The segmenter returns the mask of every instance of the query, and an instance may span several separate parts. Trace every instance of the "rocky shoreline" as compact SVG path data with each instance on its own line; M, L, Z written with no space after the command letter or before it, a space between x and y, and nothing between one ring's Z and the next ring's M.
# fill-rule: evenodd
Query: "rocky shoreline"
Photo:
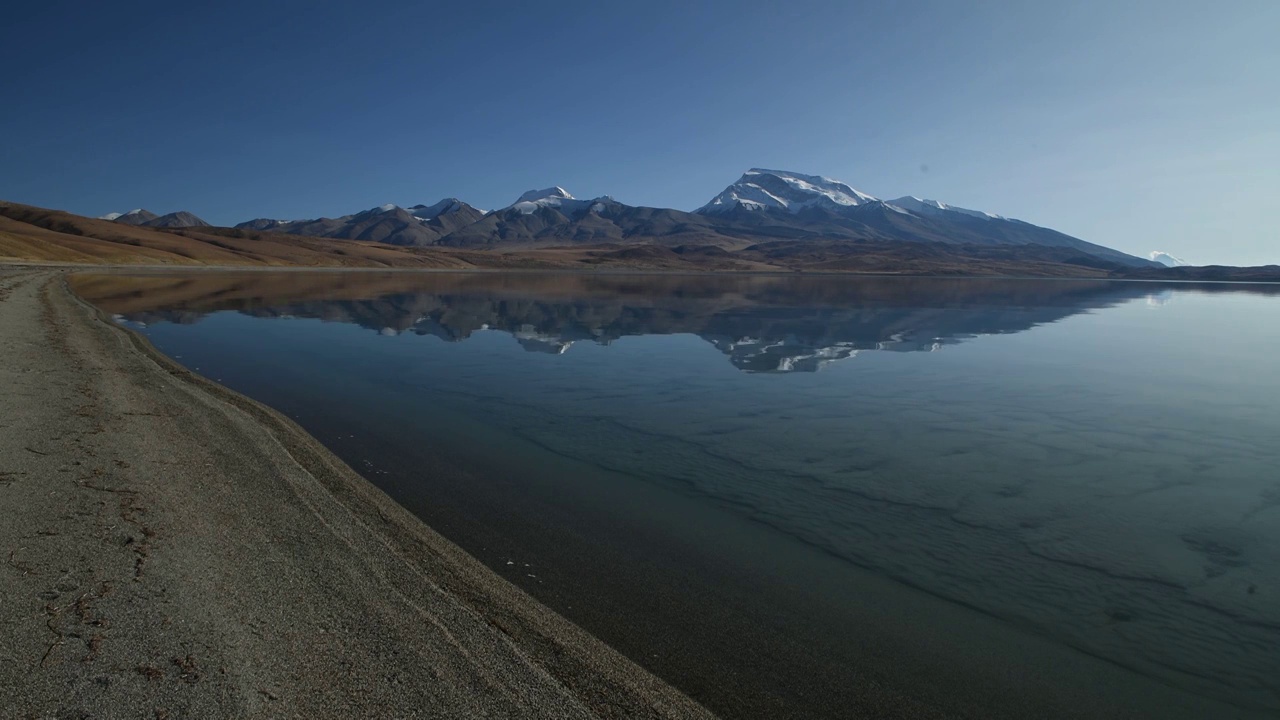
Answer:
M69 292L59 270L0 269L0 372L4 412L0 417L0 548L8 566L0 574L0 592L8 600L0 611L0 704L15 717L417 717L697 718L711 715L697 704L500 578L398 506L281 415L187 371L153 350L143 338L117 327Z

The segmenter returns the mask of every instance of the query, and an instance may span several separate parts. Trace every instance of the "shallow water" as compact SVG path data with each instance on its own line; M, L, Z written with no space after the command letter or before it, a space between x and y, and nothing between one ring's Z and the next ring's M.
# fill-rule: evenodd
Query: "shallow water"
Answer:
M379 486L499 572L719 712L731 717L840 717L914 699L960 714L1000 716L1268 716L1280 708L1280 286L1176 285L1107 282L766 277L209 273L197 275L87 278L81 292L189 367L288 413Z

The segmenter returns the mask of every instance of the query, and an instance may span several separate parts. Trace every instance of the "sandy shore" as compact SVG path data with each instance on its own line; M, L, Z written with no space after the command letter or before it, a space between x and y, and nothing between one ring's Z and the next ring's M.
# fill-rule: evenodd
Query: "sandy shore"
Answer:
M0 707L13 717L654 718L711 717L701 707L507 583L400 508L281 415L187 372L70 294L59 271L14 268L0 271L0 551Z

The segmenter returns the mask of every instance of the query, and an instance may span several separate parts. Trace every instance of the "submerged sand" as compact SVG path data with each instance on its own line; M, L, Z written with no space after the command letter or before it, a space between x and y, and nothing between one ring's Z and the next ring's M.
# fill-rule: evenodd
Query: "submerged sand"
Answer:
M666 718L711 717L706 710L494 574L398 506L281 415L182 369L72 295L58 271L0 268L0 557L0 706L8 717L125 717Z

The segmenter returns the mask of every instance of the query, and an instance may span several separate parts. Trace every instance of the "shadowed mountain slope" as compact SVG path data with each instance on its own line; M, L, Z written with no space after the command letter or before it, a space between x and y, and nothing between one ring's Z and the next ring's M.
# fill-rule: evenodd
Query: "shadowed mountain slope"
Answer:
M265 230L317 237L362 240L402 246L425 246L435 244L442 237L456 230L469 226L484 217L483 212L455 198L447 198L433 205L416 205L406 209L391 204L336 218L323 218L312 220L285 221L261 218L238 224L235 228L261 231Z

